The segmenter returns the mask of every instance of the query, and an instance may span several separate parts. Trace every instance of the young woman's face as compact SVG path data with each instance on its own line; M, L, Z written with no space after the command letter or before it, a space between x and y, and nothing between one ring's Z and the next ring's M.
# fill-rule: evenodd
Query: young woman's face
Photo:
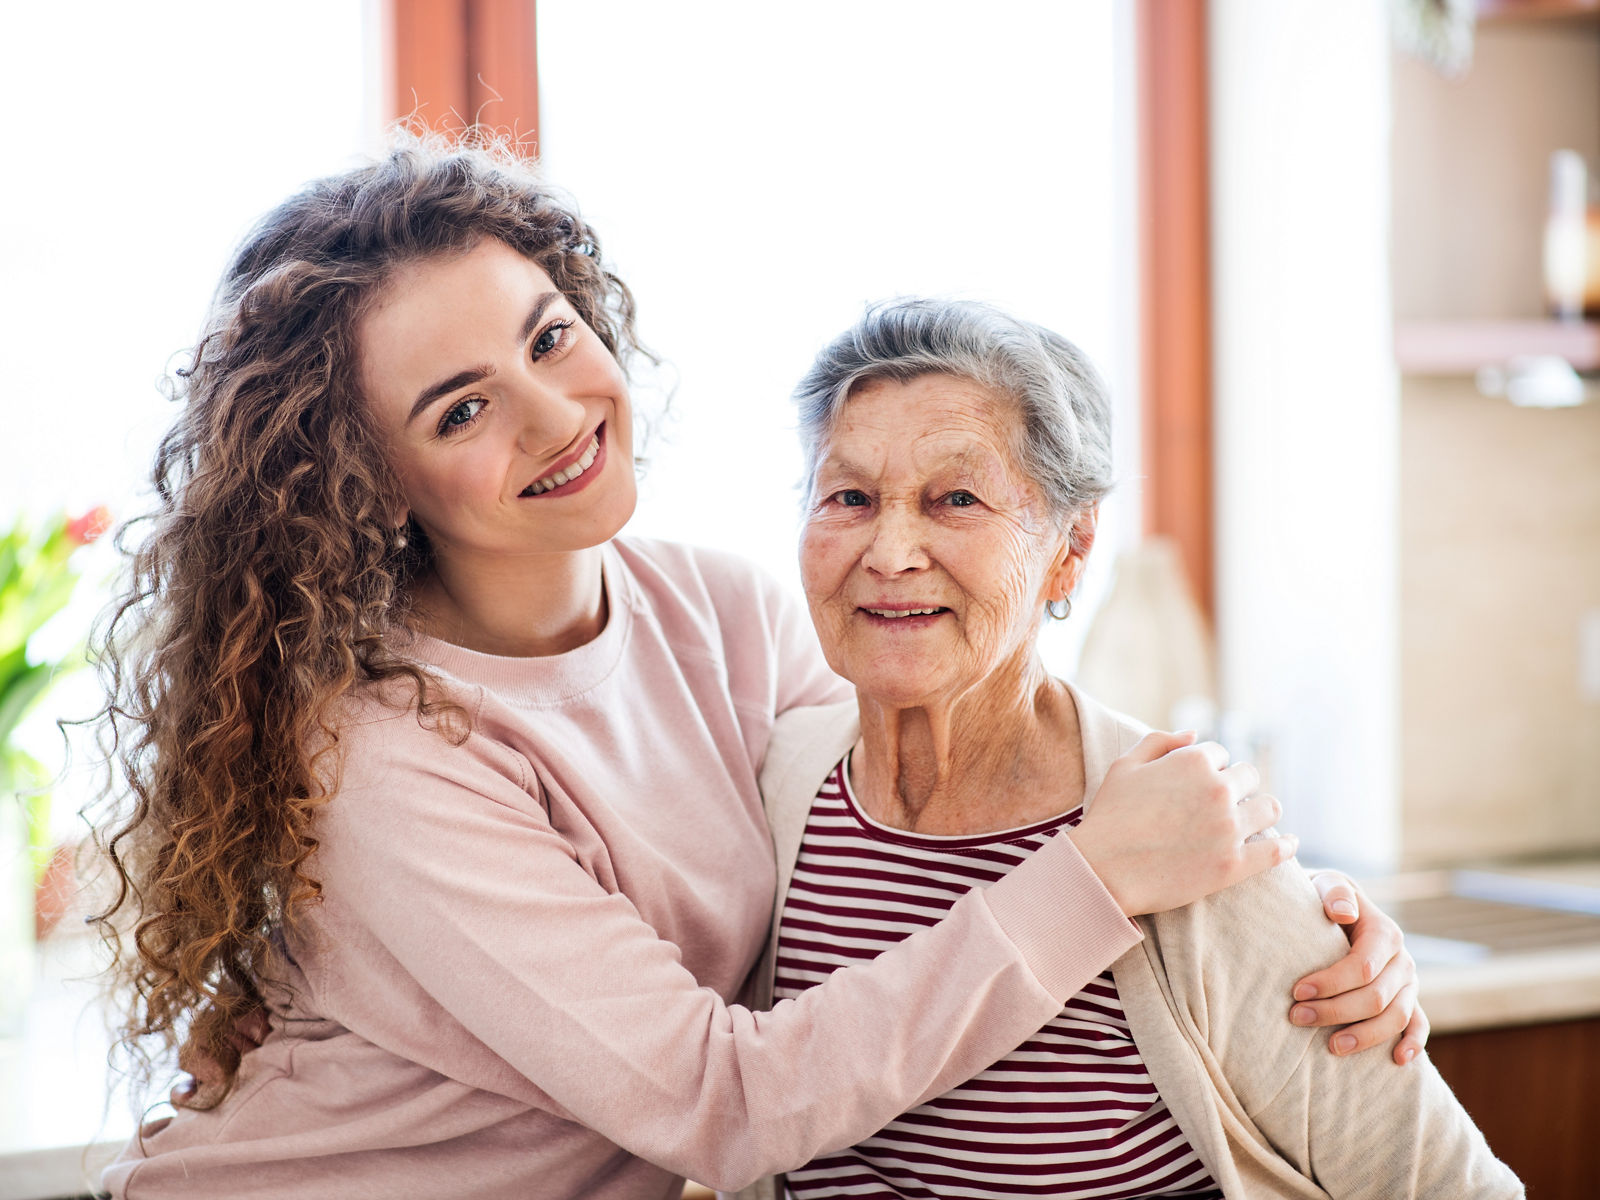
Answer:
M503 570L511 557L567 552L601 544L622 529L635 507L631 412L624 376L616 360L538 265L499 241L486 240L467 252L424 260L403 268L380 295L358 332L362 381L413 517L425 531L440 565L457 570Z

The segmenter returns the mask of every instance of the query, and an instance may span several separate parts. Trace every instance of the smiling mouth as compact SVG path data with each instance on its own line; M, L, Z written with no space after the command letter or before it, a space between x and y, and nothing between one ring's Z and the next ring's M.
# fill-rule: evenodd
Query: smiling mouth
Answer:
M862 611L876 617L894 620L898 620L915 617L936 615L950 610L942 607L929 607L925 608L896 609L874 608L863 608Z
M575 461L545 477L537 480L518 494L523 497L534 497L562 489L583 477L593 466L600 455L603 424L595 433L582 453Z

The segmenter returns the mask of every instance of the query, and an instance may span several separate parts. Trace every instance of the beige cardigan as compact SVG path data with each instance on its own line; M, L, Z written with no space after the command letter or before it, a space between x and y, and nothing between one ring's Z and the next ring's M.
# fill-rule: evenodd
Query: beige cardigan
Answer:
M1399 1068L1380 1050L1339 1058L1327 1050L1328 1030L1307 1030L1288 1023L1291 987L1298 978L1339 958L1348 949L1342 932L1324 918L1316 891L1298 863L1290 862L1192 906L1138 919L1146 938L1112 965L1114 977L1136 1043L1155 1083L1193 1147L1228 1197L1338 1198L1469 1200L1524 1196L1523 1187L1488 1145L1426 1056ZM820 783L859 737L856 706L850 703L792 711L778 719L762 774L762 790L775 843L779 881L773 924L752 1007L769 1007L778 924L810 808ZM1087 807L1114 759L1136 743L1143 729L1073 689L1083 736ZM773 1200L776 1183L766 1179L738 1194L742 1200Z

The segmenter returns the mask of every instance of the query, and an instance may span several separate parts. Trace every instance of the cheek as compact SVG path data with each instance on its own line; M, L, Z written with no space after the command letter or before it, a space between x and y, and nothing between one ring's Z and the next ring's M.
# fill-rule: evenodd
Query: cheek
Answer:
M972 587L973 607L982 618L985 629L991 636L1002 637L1013 628L1032 628L1035 610L1043 604L1044 563L1033 532L1008 522L1004 527L990 530L970 551L963 574Z
M810 521L802 528L799 546L799 562L802 585L809 601L814 604L831 596L842 584L855 557L852 552L852 539L848 532L824 521Z
M492 482L499 477L489 463L475 461L477 457L469 453L452 455L448 465L401 459L395 467L402 490L411 508L425 521L430 517L448 511L457 511L495 489Z

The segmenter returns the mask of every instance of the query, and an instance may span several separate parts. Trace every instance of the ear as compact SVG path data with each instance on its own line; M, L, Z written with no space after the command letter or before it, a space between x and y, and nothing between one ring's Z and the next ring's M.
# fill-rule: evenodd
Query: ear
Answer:
M1098 502L1074 514L1067 531L1065 543L1047 581L1046 600L1055 601L1069 597L1078 585L1089 553L1092 549L1097 532L1098 508Z

